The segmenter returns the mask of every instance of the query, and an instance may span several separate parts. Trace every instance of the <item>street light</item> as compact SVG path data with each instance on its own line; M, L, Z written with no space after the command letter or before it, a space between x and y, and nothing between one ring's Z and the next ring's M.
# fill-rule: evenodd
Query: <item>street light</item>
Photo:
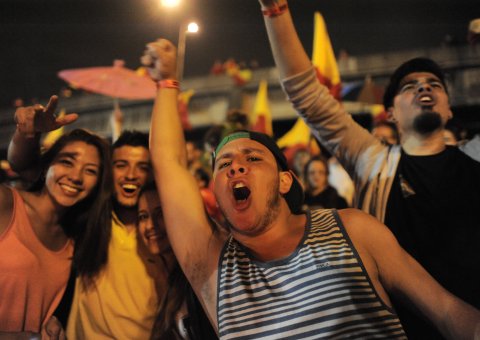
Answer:
M180 4L180 0L161 0L161 2L160 2L163 7L176 7Z
M183 77L184 64L185 60L186 38L187 33L197 33L199 29L198 24L194 22L186 23L180 23L179 33L178 46L178 50L177 77L180 82Z
M187 33L194 33L198 32L199 28L198 24L194 22L187 23L186 21L181 21L179 29L179 33L177 55L177 77L180 82L183 78L184 64L185 58L186 38ZM180 7L182 0L160 0L162 7L169 7L167 8Z

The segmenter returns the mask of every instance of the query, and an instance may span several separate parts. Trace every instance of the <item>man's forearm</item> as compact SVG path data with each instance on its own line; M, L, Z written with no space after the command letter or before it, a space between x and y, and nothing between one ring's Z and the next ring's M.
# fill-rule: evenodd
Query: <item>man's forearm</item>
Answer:
M178 110L177 103L178 90L174 89L160 89L157 94L157 97L154 105L151 123L150 134L150 148L152 160L155 165L161 162L167 162L174 161L186 166L186 153L184 137Z
M40 157L40 133L36 133L33 137L28 137L16 130L9 144L7 158L13 170L18 173L26 170L30 170L34 166L36 165Z
M295 29L289 9L280 14L273 16L264 15L264 19L274 59L280 74L281 79L300 73L306 70L311 66L311 62L306 53L303 47ZM280 1L279 5L287 4L287 1Z
M449 309L439 327L443 334L450 339L471 339L480 340L480 311L468 304L457 298L454 298L452 305Z

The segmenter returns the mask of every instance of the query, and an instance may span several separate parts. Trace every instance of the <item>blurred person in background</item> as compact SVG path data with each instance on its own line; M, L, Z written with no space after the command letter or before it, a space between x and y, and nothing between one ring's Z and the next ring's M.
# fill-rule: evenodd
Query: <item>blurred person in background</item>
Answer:
M338 194L337 190L328 184L329 172L328 162L321 156L313 156L306 164L304 169L305 187L305 199L304 204L308 206L310 209L325 208L332 208L343 209L348 207L346 200Z

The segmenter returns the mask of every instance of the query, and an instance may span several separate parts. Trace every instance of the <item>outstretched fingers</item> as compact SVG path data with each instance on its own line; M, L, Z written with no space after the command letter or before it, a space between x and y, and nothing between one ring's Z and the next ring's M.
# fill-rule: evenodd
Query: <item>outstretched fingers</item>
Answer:
M70 124L74 122L78 119L78 114L74 113L70 113L72 114L65 114L65 115L61 117L57 117L55 120L55 129L57 129L63 126Z
M56 95L52 95L50 98L48 103L46 107L44 109L42 105L42 108L44 113L48 115L54 115L55 110L57 109L58 101L58 96Z

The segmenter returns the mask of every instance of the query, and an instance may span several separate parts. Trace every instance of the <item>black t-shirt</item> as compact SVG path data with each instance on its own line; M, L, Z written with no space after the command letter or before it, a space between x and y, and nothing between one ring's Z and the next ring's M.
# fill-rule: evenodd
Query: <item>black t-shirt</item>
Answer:
M394 233L402 247L408 252L444 287L455 295L480 309L480 276L478 272L480 268L480 163L467 156L455 147L448 147L439 154L427 156L409 156L403 150L387 204L385 223ZM422 328L425 323L418 320L409 320L411 312L405 311L403 307L396 304L397 310L410 338L425 338L427 333L422 333ZM432 336L427 338L437 338Z
M313 196L306 191L305 194L304 204L308 206L311 210L321 208L332 208L341 209L348 208L348 205L346 201L343 197L339 195L336 189L329 185L328 185L324 191L317 195Z

